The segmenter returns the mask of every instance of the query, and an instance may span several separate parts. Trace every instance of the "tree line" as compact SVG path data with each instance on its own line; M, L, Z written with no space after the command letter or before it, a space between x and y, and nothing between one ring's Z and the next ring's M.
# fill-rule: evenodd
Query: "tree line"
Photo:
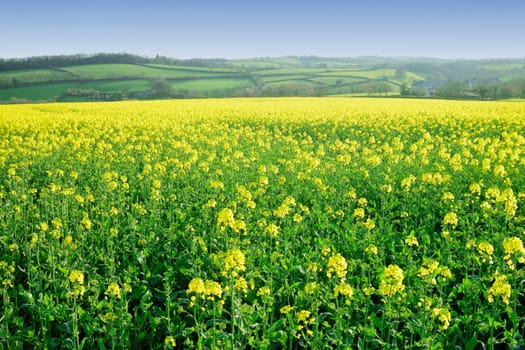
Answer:
M525 78L515 78L510 80L504 81L495 80L491 81L478 81L480 82L450 80L430 81L419 81L415 82L410 86L405 82L400 88L400 96L407 96L447 98L470 99L505 99L516 98L525 99Z
M158 55L152 58L125 53L98 53L100 54L89 55L85 54L63 55L38 56L22 58L14 58L8 59L0 58L0 71L27 69L43 68L60 67L76 65L107 64L159 64L187 66L216 67L228 67L227 60L223 59L190 59L184 60L180 59L176 59Z

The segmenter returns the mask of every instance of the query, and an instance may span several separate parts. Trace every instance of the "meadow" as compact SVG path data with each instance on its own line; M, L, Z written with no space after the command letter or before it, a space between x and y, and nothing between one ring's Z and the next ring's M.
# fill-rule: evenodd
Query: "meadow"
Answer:
M525 279L525 102L482 102L394 99L322 98L262 98L18 105L0 105L0 349L40 348L81 349L168 349L172 348L225 349L378 349L395 348L432 349L517 349L525 347L525 297L522 290Z

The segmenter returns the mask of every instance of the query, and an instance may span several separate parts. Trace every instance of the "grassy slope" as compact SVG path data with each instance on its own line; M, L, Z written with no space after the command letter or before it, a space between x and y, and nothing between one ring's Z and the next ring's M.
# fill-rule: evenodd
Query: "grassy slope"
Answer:
M426 79L429 72L419 72L415 70L407 70L402 78L396 75L396 68L384 68L379 58L361 59L328 58L314 59L310 62L305 62L305 58L289 57L263 58L247 60L236 60L228 61L229 67L177 66L161 64L97 64L44 69L31 69L0 72L0 101L5 101L14 97L32 100L44 100L62 95L71 87L96 89L101 92L111 93L147 91L150 87L153 79L167 79L175 88L200 93L220 89L255 86L249 74L266 86L275 86L300 83L326 87L329 94L341 94L353 92L352 88L371 81L386 81L396 92L402 82ZM479 63L476 68L505 80L525 76L525 68L519 64L515 63L489 61ZM12 86L15 81L18 86Z
M5 72L0 74L0 81L11 82L14 76L20 83L41 84L29 87L6 88L0 89L0 100L8 100L13 97L35 100L43 100L62 95L71 87L96 89L101 92L115 93L124 91L131 92L148 90L152 79L168 79L174 88L199 93L209 92L220 89L227 89L253 86L253 84L239 68L176 66L162 65L106 64L93 65L71 66L58 69L41 69ZM275 86L292 83L302 83L334 87L333 94L341 91L340 85L348 86L355 83L361 83L371 80L384 79L394 81L395 69L370 69L364 70L354 66L347 66L342 69L343 63L336 63L338 68L297 68L298 63L292 58L255 61L245 61L241 64L250 67L249 71L255 76L259 76L264 84L271 86ZM70 82L57 83L49 84L61 80ZM236 66L241 66L237 61Z
M3 89L0 89L0 101L7 101L13 98L24 99L35 101L40 101L52 99L59 97L66 93L68 89L76 86L78 84L72 83L49 83L44 86L40 85L36 86L19 87Z
M105 79L128 78L161 78L165 79L174 78L182 78L205 77L221 75L226 74L223 72L212 72L204 70L200 71L196 70L180 69L175 68L171 69L167 69L163 68L128 64L102 64L98 65L89 65L68 67L64 69L80 77L88 79Z

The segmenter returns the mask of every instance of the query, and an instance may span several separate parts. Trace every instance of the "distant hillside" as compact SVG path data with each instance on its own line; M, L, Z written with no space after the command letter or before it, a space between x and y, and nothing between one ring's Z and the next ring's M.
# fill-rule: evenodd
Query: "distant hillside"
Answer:
M384 95L406 95L455 98L525 98L525 59L457 60L444 60L424 58L393 58L371 57L340 58L302 57L260 58L238 60L214 59L181 60L164 57L149 58L128 54L100 54L94 55L45 56L20 59L0 59L0 102L113 100L128 99L226 97L233 96L259 96Z

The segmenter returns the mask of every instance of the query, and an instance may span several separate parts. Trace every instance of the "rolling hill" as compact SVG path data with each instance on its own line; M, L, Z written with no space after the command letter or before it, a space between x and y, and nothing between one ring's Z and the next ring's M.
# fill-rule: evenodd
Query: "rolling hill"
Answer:
M525 59L476 60L440 60L434 59L366 57L346 58L298 57L262 58L238 60L177 60L163 57L147 58L125 54L101 54L90 56L54 56L20 59L0 60L0 102L113 100L126 99L150 99L164 97L187 98L244 96L379 95L412 95L446 97L492 98L503 97L525 97L525 84L520 84L525 78Z

